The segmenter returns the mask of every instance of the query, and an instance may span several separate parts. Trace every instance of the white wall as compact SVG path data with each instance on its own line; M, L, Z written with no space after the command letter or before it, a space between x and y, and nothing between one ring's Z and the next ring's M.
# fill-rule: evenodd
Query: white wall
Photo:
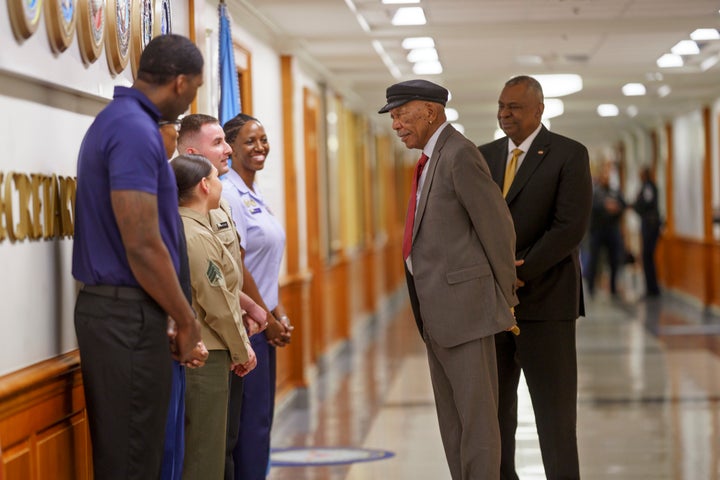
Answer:
M673 164L674 214L676 231L677 235L697 239L704 238L703 219L703 184L702 179L705 150L703 122L701 112L697 110L675 118L673 122Z
M130 67L114 78L109 72L104 50L96 61L89 65L83 65L76 37L65 52L53 55L48 41L43 12L35 34L19 43L12 34L6 1L0 11L0 141L3 146L0 173L10 173L75 176L77 155L83 135L95 116L110 99L115 85L130 86L132 79ZM0 375L74 349L76 345L73 322L73 310L77 286L71 275L72 239L56 239L49 240L0 241L0 304L2 308L0 319L0 337L5 341L0 353ZM173 0L173 33L187 33L186 0ZM17 209L14 215L17 222Z

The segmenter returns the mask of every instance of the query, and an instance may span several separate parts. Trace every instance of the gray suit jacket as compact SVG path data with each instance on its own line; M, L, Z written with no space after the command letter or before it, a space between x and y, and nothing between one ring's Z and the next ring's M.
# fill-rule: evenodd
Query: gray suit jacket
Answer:
M421 190L414 227L411 255L414 275L408 275L408 282L414 314L421 330L425 329L436 342L444 347L451 347L505 330L515 323L510 308L518 303L515 291L515 269L514 265L515 237L511 216L499 189L493 181L486 163L473 143L448 124L441 133L429 162L425 181Z
M543 126L526 154L507 195L506 200L512 214L517 238L517 258L526 260L517 270L517 276L526 283L518 292L520 303L516 311L518 320L570 320L584 314L584 308L579 251L579 247L588 227L592 201L592 183L587 149L579 142L551 132ZM503 185L508 149L508 138L504 137L493 142L480 146L479 150L487 160L493 178L498 185Z

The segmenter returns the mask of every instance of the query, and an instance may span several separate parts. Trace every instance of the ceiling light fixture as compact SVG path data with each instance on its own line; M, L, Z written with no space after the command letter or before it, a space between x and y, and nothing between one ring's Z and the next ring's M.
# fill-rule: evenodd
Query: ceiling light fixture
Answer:
M413 73L417 75L432 75L439 74L443 72L443 67L439 61L433 61L429 62L418 62L413 65Z
M626 83L622 88L622 93L626 96L641 96L646 94L646 90L645 86L641 83Z
M657 89L657 93L661 98L664 97L668 96L671 92L672 91L670 86L668 85L662 85Z
M445 108L445 113L447 121L454 122L459 119L459 114L457 110L453 108Z
M582 90L583 86L582 78L576 74L550 74L546 75L535 75L534 77L541 85L545 96L550 97L559 97L568 95Z
M626 112L628 116L632 118L633 117L637 116L639 112L639 110L635 105L631 105L626 108Z
M421 7L401 7L396 12L391 21L392 25L397 26L424 25L427 23L424 11Z
M437 51L433 48L423 48L421 49L414 49L409 51L407 55L407 60L412 63L422 62L437 61L439 59Z
M392 60L383 47L379 40L373 40L372 45L376 52L380 57L383 62L390 72L395 79L399 79L401 77L401 73L399 69Z
M597 111L598 115L602 117L613 117L619 115L619 111L618 107L614 104L602 104L597 106Z
M702 61L700 67L703 72L706 71L711 68L716 64L717 64L720 59L720 54L716 54L716 55L711 56Z
M544 106L545 106L542 117L544 119L548 119L558 117L564 113L564 103L561 99L553 98L544 98Z
M658 67L663 68L667 68L682 67L684 63L681 56L676 54L665 54L658 58L656 62Z
M709 28L702 28L694 30L690 35L690 38L695 41L699 41L716 40L720 39L720 33L717 29Z
M699 48L696 42L692 40L680 40L676 45L671 48L671 52L676 55L695 55L700 53Z
M423 48L435 48L435 43L433 37L409 37L402 40L402 48L409 50Z
M384 4L413 4L420 3L420 0L382 0L383 5Z

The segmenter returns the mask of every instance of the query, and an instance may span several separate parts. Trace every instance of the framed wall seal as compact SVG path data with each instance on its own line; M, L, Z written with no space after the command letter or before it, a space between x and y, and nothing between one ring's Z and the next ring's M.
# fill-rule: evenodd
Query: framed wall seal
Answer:
M49 42L53 51L57 53L65 51L69 47L72 42L76 27L77 9L77 0L45 0L45 20Z
M39 22L42 9L42 0L7 0L8 10L13 32L18 41L23 41L31 36L36 30Z
M132 0L107 0L107 22L105 40L105 50L108 66L113 75L117 75L121 73L127 65L130 55L130 48L132 9Z
M105 0L77 0L78 15L77 28L78 43L82 59L87 64L95 62L99 56L102 49L106 22L106 5Z
M153 37L172 33L172 13L170 0L154 0L155 6L155 14L153 30Z
M133 0L132 24L131 28L132 32L131 41L131 55L130 62L132 70L133 78L136 78L137 71L141 54L145 47L153 38L154 10L153 0Z

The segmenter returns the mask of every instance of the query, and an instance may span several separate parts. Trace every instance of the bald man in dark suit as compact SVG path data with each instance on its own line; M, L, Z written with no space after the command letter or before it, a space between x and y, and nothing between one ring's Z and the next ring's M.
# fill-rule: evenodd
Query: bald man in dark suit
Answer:
M509 211L491 177L485 162L475 146L447 122L444 109L449 94L445 88L424 80L410 80L387 88L387 104L378 113L390 112L392 127L408 148L422 150L422 160L416 170L417 186L410 198L403 255L413 312L426 346L440 429L447 460L453 480L498 480L500 467L500 435L497 417L497 375L494 334L515 325L511 309L518 301L515 293L514 234Z
M580 143L547 130L540 122L544 108L542 86L532 77L520 76L507 81L499 99L497 116L500 126L507 136L480 147L496 182L502 190L513 218L517 240L516 254L519 304L514 311L522 334L517 337L505 332L495 335L500 390L499 417L502 440L501 480L518 480L514 462L517 419L517 390L521 369L524 374L532 401L546 476L549 480L580 479L576 434L577 372L575 336L576 320L584 311L579 254L579 246L588 226L592 202L592 186L587 149Z

